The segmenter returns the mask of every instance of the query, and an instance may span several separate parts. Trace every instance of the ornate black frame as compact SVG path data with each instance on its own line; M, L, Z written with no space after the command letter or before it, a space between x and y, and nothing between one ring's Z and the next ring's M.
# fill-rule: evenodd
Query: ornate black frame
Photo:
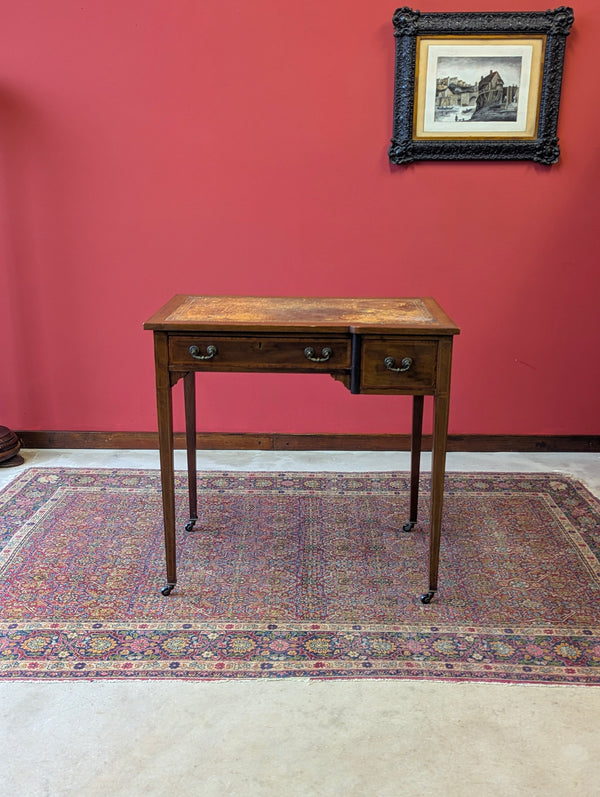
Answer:
M393 134L388 158L394 164L407 164L417 160L530 160L547 165L557 163L560 152L556 134L566 39L574 20L573 9L562 6L555 9L542 12L460 12L422 13L407 7L398 8L393 15L394 35L396 39ZM533 35L545 34L546 40L539 108L537 135L536 139L414 139L413 132L416 68L417 37L423 35L507 35Z

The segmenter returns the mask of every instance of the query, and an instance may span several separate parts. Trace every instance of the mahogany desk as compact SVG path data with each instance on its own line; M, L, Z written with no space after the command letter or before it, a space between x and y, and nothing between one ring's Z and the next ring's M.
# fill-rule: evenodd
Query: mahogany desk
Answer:
M173 443L172 386L183 377L184 389L190 518L185 530L191 531L198 517L197 502L195 372L261 372L330 374L354 394L392 394L413 396L410 511L404 531L411 531L417 519L423 404L425 394L434 396L429 569L429 588L420 601L429 604L437 588L445 467L453 337L459 330L432 298L292 298L175 296L143 325L154 333L155 365L167 580L161 594L168 596L177 582Z

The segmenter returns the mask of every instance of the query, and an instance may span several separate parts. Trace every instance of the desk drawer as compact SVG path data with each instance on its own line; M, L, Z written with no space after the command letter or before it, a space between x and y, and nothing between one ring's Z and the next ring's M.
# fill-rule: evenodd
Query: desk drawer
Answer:
M344 336L321 336L305 335L297 337L275 336L227 336L204 334L170 336L169 349L170 367L175 370L182 368L191 370L238 371L292 371L296 372L333 371L349 369L351 356L350 339Z
M435 388L437 356L437 341L424 339L389 337L368 337L363 337L361 357L361 392L372 392L385 391L410 394L414 392L426 394L433 393Z

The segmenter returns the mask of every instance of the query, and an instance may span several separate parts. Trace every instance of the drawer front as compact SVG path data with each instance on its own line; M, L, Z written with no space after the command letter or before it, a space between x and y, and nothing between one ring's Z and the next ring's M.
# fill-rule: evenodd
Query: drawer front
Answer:
M171 336L169 342L169 357L171 369L230 371L283 371L304 372L342 370L350 368L350 338L342 336L314 336L310 335L295 337L273 336L228 336L204 334Z
M437 341L411 338L387 337L365 337L362 342L361 363L361 392L390 392L411 394L415 392L426 394L434 393L437 361Z

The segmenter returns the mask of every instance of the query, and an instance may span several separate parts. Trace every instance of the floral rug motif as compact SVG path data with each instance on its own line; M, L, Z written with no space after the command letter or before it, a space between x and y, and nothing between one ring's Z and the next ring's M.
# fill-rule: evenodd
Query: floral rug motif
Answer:
M427 588L429 477L422 477L419 524L408 534L401 530L408 511L410 475L401 473L200 473L198 479L201 517L194 532L186 532L186 474L176 473L178 529L178 585L168 598L159 593L165 578L160 473L144 470L31 468L24 471L0 493L0 566L3 588L0 616L0 677L16 679L202 679L258 677L397 678L600 685L600 503L579 482L554 474L447 474L438 591L431 605L421 605L419 597Z

